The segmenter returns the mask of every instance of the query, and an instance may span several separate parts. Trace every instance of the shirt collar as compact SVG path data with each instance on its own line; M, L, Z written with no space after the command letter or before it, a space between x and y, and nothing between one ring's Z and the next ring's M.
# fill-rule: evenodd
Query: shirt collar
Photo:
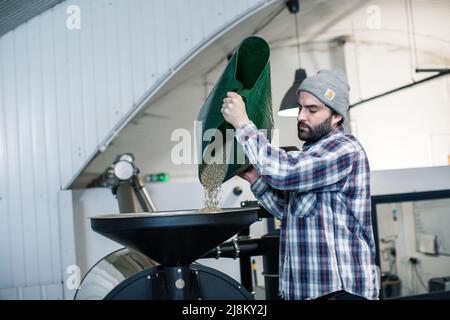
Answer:
M302 150L305 151L307 150L314 145L318 144L320 142L325 139L334 135L342 133L342 134L346 132L345 131L344 126L340 125L339 126L332 130L328 133L318 140L314 142L305 142L302 147Z

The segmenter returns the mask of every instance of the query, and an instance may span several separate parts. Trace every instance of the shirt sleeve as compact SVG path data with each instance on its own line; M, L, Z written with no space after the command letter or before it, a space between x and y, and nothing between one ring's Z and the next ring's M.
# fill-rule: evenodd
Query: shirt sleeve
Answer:
M259 132L255 125L250 121L239 128L236 132L236 137L238 141L243 147L245 154L259 173L262 179L272 188L285 191L306 192L315 189L327 188L328 191L334 191L333 189L339 181L348 177L352 169L353 160L355 156L355 148L349 143L338 138L326 143L313 151L299 151L287 152L279 148L272 146L263 134Z
M286 201L285 198L285 192L273 189L260 177L251 185L251 189L256 198L261 202L262 206L278 219L282 219L283 214Z

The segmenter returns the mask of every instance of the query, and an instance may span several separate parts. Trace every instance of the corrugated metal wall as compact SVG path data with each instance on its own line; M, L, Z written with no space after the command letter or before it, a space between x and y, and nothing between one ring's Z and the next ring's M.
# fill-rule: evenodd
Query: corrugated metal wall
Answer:
M121 120L143 95L188 53L245 12L275 1L251 0L179 0L175 1L155 0L82 0L62 2L0 38L0 294L0 298L50 298L62 297L62 269L58 193L73 177L100 146L116 123ZM69 30L65 25L71 14L66 9L71 5L78 5L81 15L81 29Z
M4 35L4 34L37 15L52 7L63 0L2 0L0 3L0 37Z

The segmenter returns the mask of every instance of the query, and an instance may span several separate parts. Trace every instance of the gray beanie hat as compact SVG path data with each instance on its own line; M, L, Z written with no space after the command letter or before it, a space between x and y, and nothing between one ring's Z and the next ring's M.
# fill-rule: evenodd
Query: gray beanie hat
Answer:
M300 91L305 91L313 95L328 107L334 110L345 119L349 106L349 92L350 88L347 81L345 73L340 69L334 69L330 70L321 70L316 74L305 79L301 83L297 91L297 95L299 95Z

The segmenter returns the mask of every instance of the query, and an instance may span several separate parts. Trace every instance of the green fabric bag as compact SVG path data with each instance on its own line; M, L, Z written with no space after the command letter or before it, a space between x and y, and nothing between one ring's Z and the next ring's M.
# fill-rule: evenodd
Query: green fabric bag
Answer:
M267 129L267 138L271 141L271 129L273 129L273 118L271 97L270 64L269 60L270 52L269 46L264 39L252 36L245 39L243 41L233 54L221 76L214 86L202 107L197 120L202 123L201 163L199 167L199 177L201 184L206 185L202 178L204 172L221 171L220 175L214 174L221 184L238 173L246 169L249 165L241 146L234 137L235 131L233 127L225 121L221 112L222 103L228 91L234 91L241 95L246 104L246 108L249 119L253 121L258 129ZM211 139L212 134L216 135Z

